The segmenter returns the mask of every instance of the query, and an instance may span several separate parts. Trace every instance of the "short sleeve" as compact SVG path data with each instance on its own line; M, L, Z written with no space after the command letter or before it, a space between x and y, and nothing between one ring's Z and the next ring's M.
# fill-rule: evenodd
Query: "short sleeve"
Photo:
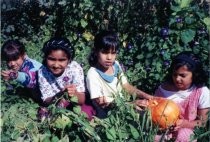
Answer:
M76 86L77 91L80 92L85 92L85 88L84 73L82 67L77 63L76 62L72 65L73 73L74 71L73 76L73 84L77 85Z
M98 80L99 76L98 73L94 70L95 69L91 67L88 72L87 74L86 81L87 88L90 94L91 99L94 99L100 97L104 95L102 90L102 86L100 85L100 81Z
M210 91L207 87L203 87L202 90L202 92L199 100L199 104L198 108L201 109L206 108L210 108Z

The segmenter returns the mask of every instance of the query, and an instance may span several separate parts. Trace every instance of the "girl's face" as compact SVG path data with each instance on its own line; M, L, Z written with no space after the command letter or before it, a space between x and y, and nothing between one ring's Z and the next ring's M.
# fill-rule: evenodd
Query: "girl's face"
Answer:
M24 61L25 57L25 55L21 55L23 56L19 56L18 59L9 61L7 61L7 64L9 68L16 72L19 71Z
M111 49L107 51L99 51L98 56L98 65L104 70L110 69L109 68L110 66L111 68L116 58L116 51Z
M62 73L66 70L65 69L70 61L68 58L66 53L62 50L52 50L50 54L47 56L46 60L46 64L49 69L55 76L59 76L63 74Z
M189 88L190 86L191 88L193 74L191 73L193 72L189 71L187 66L185 65L179 68L177 69L179 70L174 71L172 76L173 80L174 83L177 88L177 89L181 90L185 90Z

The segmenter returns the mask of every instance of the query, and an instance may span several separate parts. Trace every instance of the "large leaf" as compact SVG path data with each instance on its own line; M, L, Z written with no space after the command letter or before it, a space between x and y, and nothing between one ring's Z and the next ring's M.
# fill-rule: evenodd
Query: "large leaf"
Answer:
M186 44L193 40L195 36L196 32L195 31L191 29L188 29L181 32L181 38L182 42L184 42Z

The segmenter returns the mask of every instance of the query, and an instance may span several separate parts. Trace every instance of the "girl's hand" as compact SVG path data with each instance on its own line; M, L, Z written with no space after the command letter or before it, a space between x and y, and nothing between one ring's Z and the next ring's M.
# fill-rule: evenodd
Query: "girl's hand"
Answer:
M77 92L76 87L76 85L72 84L70 85L68 85L65 87L68 93L68 94L70 97L74 96Z
M140 99L142 100L135 100L134 103L136 109L140 111L147 107L148 107L148 103L149 105L148 100L144 99Z
M176 126L174 128L175 132L176 131L181 128L185 127L185 126L187 122L187 120L183 119L178 119L176 122Z
M100 97L95 99L96 103L102 107L103 108L109 105L110 104L106 101L106 97L104 96Z
M6 81L10 80L15 79L17 78L18 74L12 70L5 70L1 72L1 74L4 80Z

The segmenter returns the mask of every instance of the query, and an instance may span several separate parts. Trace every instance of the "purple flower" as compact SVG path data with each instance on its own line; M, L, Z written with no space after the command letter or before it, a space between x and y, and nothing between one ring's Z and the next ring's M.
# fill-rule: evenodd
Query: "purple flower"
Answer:
M63 99L62 100L61 99L57 105L57 107L62 108L67 108L70 104L71 103L67 101L67 100Z
M204 34L208 33L206 29L202 27L202 29L201 27L198 31L198 34Z
M170 61L166 60L165 62L164 60L164 66L167 67L170 65Z
M127 47L129 50L133 48L133 46L129 43L127 46Z
M45 107L40 107L38 110L38 119L42 121L43 121L50 116L50 114L49 110Z
M64 82L68 82L69 81L69 77L65 76L63 79Z
M17 73L15 72L10 72L9 75L10 79L16 79L17 77Z
M176 20L177 23L182 23L183 21L184 20L180 17L177 17Z
M160 32L161 36L163 37L167 37L169 34L169 29L167 28L162 28Z

